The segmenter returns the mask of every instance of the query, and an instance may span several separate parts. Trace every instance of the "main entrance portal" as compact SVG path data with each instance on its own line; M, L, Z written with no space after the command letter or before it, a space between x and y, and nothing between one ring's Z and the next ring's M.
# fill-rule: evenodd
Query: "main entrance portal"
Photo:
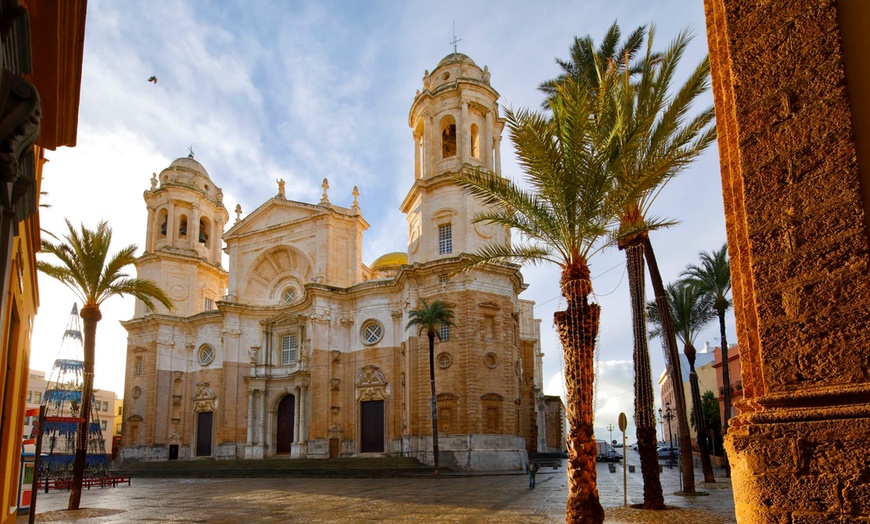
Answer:
M277 412L276 454L282 455L290 455L292 444L294 440L295 414L295 396L291 394L286 396L280 401Z
M212 456L212 434L213 412L208 412L199 412L197 415L197 433L196 456Z
M363 453L380 453L384 452L384 400L366 401L361 402L361 447L360 451Z

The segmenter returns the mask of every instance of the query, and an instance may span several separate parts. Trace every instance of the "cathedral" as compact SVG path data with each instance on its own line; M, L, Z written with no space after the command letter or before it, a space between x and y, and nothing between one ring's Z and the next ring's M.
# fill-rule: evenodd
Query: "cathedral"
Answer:
M157 282L174 301L174 309L149 309L137 300L133 318L122 323L128 332L121 459L154 461L197 458L234 459L408 456L433 464L428 338L414 328L406 329L410 311L438 298L453 307L455 326L442 327L434 352L440 465L457 470L509 470L522 468L528 453L561 449L561 410L552 410L542 392L540 320L534 318L533 303L518 297L527 286L516 264L494 264L462 272L462 253L474 253L487 244L510 242L509 229L471 221L485 207L458 187L450 174L467 169L484 169L500 174L500 144L503 125L488 68L481 69L467 55L452 53L425 75L408 114L415 145L413 184L400 207L407 219L407 252L385 254L369 265L362 262L363 233L367 228L354 186L350 208L331 203L327 179L319 203L303 203L287 197L282 179L277 181L277 193L245 217L237 205L233 224L222 202L222 192L193 155L177 159L152 180L144 195L148 213L144 251L136 264L138 277ZM222 266L222 253L228 253L228 269Z

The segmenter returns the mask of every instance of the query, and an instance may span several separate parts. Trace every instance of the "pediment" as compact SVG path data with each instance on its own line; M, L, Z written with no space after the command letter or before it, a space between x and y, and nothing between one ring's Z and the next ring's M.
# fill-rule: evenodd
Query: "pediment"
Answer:
M320 206L276 198L272 198L237 223L224 234L224 240L228 241L233 238L292 224L298 224L329 211Z

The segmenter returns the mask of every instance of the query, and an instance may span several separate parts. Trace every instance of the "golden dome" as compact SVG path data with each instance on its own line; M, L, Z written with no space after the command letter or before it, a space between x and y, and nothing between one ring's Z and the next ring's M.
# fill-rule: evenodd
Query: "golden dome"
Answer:
M381 256L374 261L370 267L373 270L381 271L385 270L398 269L400 266L408 264L408 257L406 253L400 252L393 252Z

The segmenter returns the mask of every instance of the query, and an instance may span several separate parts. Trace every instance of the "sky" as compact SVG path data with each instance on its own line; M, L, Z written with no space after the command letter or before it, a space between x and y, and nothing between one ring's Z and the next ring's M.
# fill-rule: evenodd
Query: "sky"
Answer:
M543 96L536 86L560 73L555 57L566 59L574 36L591 35L597 44L614 20L627 33L640 25L655 24L654 48L662 49L683 29L695 34L676 77L681 82L707 53L702 0L687 0L467 1L296 1L292 2L167 0L162 2L89 0L88 7L77 146L47 152L42 191L41 228L58 235L67 230L63 219L92 228L103 219L113 228L113 252L129 244L144 245L147 215L143 193L150 188L150 177L191 150L222 191L232 221L237 203L245 216L277 193L276 178L285 179L287 199L318 203L323 177L329 180L329 197L333 204L350 207L353 186L359 186L359 206L371 227L364 235L363 262L369 264L386 252L407 250L406 218L398 209L414 180L413 140L407 114L424 73L453 51L454 26L457 50L491 71L491 85L501 94L501 107L539 108ZM695 163L665 187L652 209L655 215L679 221L678 226L650 235L665 282L676 280L688 264L699 263L698 253L719 249L726 241L717 148L713 146ZM597 364L596 435L610 439L606 428L624 411L629 417L628 442L634 441L632 335L624 254L613 247L590 260L595 298L602 307ZM541 319L545 394L561 394L562 350L553 327L553 313L565 305L558 288L559 268L554 266L528 266L522 271L529 288L520 297L536 302L535 317ZM43 274L39 274L39 310L33 328L31 368L49 372L58 354L75 295ZM97 331L95 387L123 394L126 332L119 322L133 317L133 298L113 298L104 304ZM502 174L517 181L523 177L506 131L502 141ZM659 339L650 341L654 381L665 368ZM695 340L698 347L719 345L718 325L714 322ZM733 314L727 318L727 341L736 342ZM698 101L698 108L713 105L709 91Z

